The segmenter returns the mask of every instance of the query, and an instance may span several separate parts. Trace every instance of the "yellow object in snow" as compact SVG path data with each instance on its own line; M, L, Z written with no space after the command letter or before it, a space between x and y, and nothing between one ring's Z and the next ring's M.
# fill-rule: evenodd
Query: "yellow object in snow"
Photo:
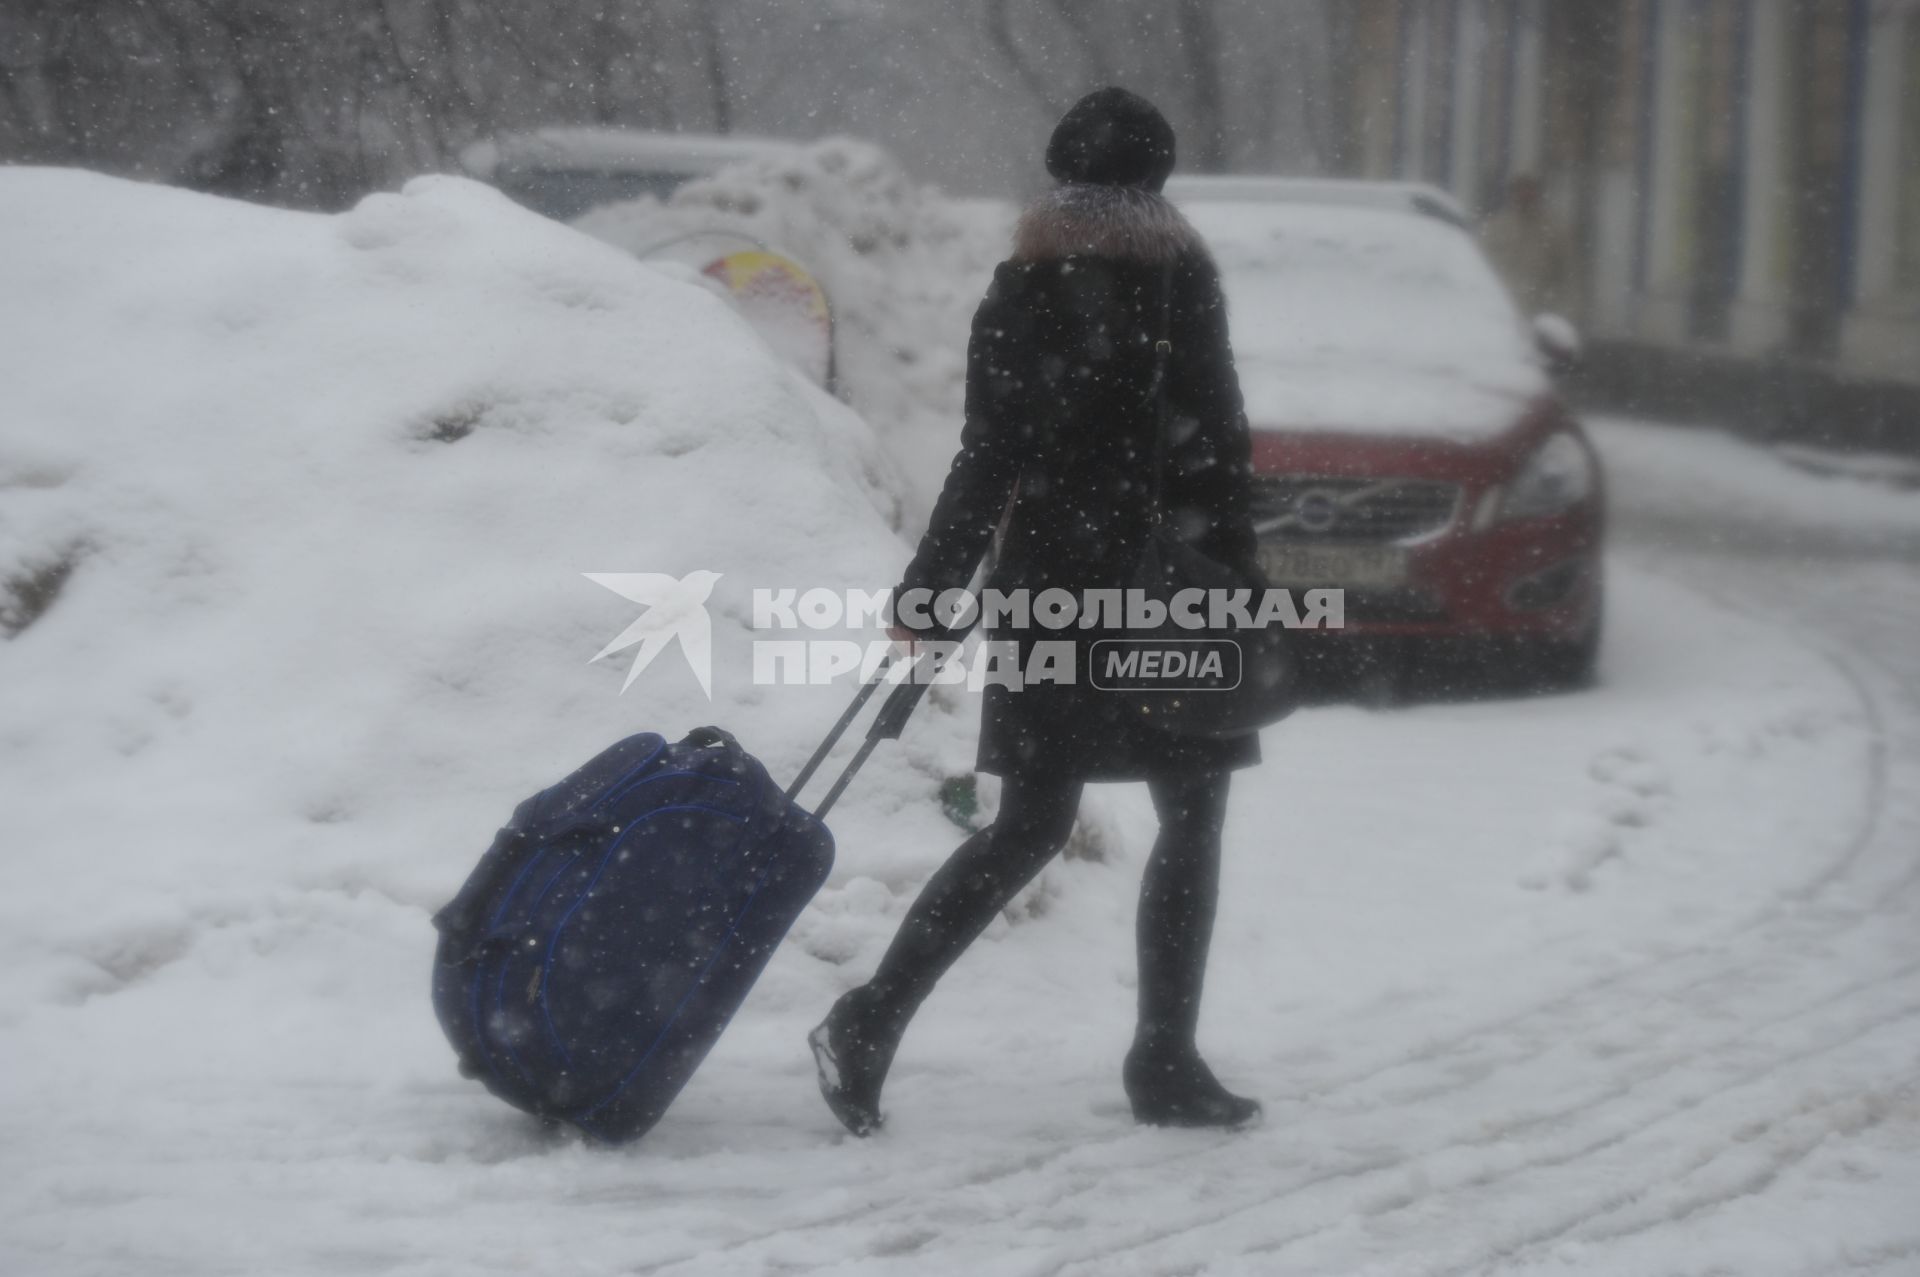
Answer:
M725 285L742 313L778 352L808 371L819 384L828 384L831 374L832 320L827 294L815 278L802 266L782 254L757 248L732 253L711 261L702 272Z

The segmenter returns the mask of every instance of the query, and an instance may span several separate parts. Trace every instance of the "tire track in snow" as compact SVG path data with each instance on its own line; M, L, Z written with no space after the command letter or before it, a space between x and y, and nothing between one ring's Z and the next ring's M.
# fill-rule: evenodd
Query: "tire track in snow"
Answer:
M1730 1190L1701 1193L1664 1216L1636 1226L1597 1230L1576 1240L1612 1241L1650 1230L1711 1207L1758 1193L1837 1133L1854 1135L1880 1123L1899 1087L1883 1087L1808 1107L1802 1105L1756 1118L1749 1113L1733 1115L1733 1128L1703 1156L1696 1156L1658 1183L1679 1185L1751 1140L1802 1122L1814 1113L1837 1113L1841 1120L1817 1124L1809 1134L1792 1140L1785 1156L1772 1159ZM1569 1167L1604 1151L1626 1145L1674 1120L1726 1100L1731 1093L1777 1079L1785 1071L1844 1053L1875 1034L1920 1023L1920 1001L1914 1001L1890 1016L1882 1013L1819 1046L1768 1060L1706 1093L1688 1099L1647 1122L1559 1154L1520 1164L1503 1173L1470 1179L1458 1189L1436 1194L1458 1196L1531 1173ZM1630 1189L1606 1195L1599 1203L1555 1224L1504 1242L1491 1256L1482 1255L1453 1266L1431 1270L1433 1277L1456 1277L1486 1270L1489 1258L1504 1263L1522 1259L1647 1198L1653 1187L1643 1182Z
M1651 1082L1685 1074L1704 1052L1720 1051L1835 1007L1835 995L1825 993L1785 1014L1750 1023L1699 1047L1669 1052L1629 1082L1559 1109L1537 1113L1471 1138L1439 1141L1419 1149L1364 1158L1294 1181L1279 1192L1264 1192L1167 1229L1132 1235L1124 1243L1060 1260L1043 1271L1062 1274L1129 1254L1284 1203L1327 1184L1384 1175L1451 1152L1510 1143L1514 1135L1588 1113L1609 1111L1620 1099ZM1174 1167L1240 1147L1233 1136L1168 1157L1148 1133L1130 1129L1109 1138L1082 1142L1042 1154L1006 1159L985 1175L964 1174L933 1193L988 1186L1046 1169L1080 1154L1135 1141L1145 1157L1124 1167L1102 1162L1088 1167L1094 1182L1055 1194L1002 1221L1002 1225L1045 1235L1053 1231L1048 1219L1081 1202L1113 1195L1115 1177L1144 1171L1158 1180ZM1530 1173L1567 1165L1619 1144L1719 1098L1728 1089L1760 1079L1788 1065L1829 1055L1885 1025L1883 1017L1868 1015L1846 1036L1803 1052L1775 1058L1714 1090L1665 1108L1635 1127L1463 1182L1462 1189L1477 1190ZM878 1227L927 1222L922 1185L884 1203L871 1203L824 1218L773 1229L719 1246L646 1265L633 1271L653 1274L683 1265L694 1266L765 1243L852 1225L864 1233ZM1918 962L1882 979L1857 981L1842 997L1898 983L1920 971ZM1329 1231L1319 1226L1242 1252L1271 1253ZM1416 1204L1408 1200L1364 1213L1377 1218ZM1463 1093L1496 1079L1484 1076L1454 1090ZM1549 1234L1555 1237L1591 1217L1584 1214ZM1920 1017L1920 1001L1903 1009L1907 1018ZM1431 1102L1424 1096L1412 1104L1395 1104L1393 1108L1419 1107Z
M1143 1131L1128 1127L1105 1135L1068 1144L1051 1143L1036 1151L992 1159L986 1168L965 1168L933 1185L916 1184L898 1192L885 1203L869 1202L819 1217L791 1223L634 1267L628 1271L640 1277L648 1277L685 1265L699 1265L721 1255L736 1254L751 1247L802 1233L822 1231L846 1225L874 1226L888 1210L919 1199L924 1193L942 1193L993 1185L1047 1169L1087 1150L1105 1148L1143 1137ZM865 1181L854 1180L844 1186L855 1192L867 1189Z
M1894 1271L1891 1265L1900 1264L1899 1272L1910 1274L1920 1268L1920 1235L1907 1240L1879 1245L1867 1251L1859 1258L1854 1258L1850 1252L1847 1257L1847 1272L1865 1274ZM1804 1270L1803 1277L1834 1277L1831 1267Z
M1530 1130L1586 1114L1608 1112L1620 1100L1649 1083L1695 1071L1700 1050L1679 1051L1628 1086L1473 1137L1438 1141L1416 1150L1367 1159L1299 1180L1278 1192L1264 1192L1171 1228L1136 1234L1120 1245L1104 1247L1074 1257L1048 1272L1065 1275L1081 1267L1129 1254L1287 1202L1323 1184L1399 1171L1453 1152L1492 1147L1510 1142L1515 1131ZM1920 999L1902 1006L1892 1018L1877 1012L1848 1027L1840 1037L1803 1051L1775 1057L1702 1094L1665 1107L1636 1125L1545 1156L1524 1158L1511 1166L1462 1181L1462 1188L1476 1190L1540 1171L1566 1166L1623 1143L1720 1098L1730 1089L1762 1080L1786 1067L1830 1056L1891 1024L1920 1020ZM1706 1051L1722 1050L1832 1007L1831 997L1824 997L1785 1016L1752 1025L1705 1046ZM1271 1254L1338 1228L1337 1224L1315 1227L1242 1250L1241 1254ZM1451 1188L1359 1213L1376 1219L1432 1200ZM1860 991L1876 989L1910 977L1916 968L1909 967L1895 976L1859 984ZM1544 1235L1556 1237L1590 1217L1585 1215Z
M1740 1175L1732 1188L1695 1192L1656 1212L1656 1217L1639 1223L1590 1228L1586 1226L1621 1212L1621 1208L1591 1213L1561 1231L1561 1235L1579 1230L1580 1240L1608 1241L1635 1236L1764 1191L1782 1174L1803 1162L1834 1134L1852 1137L1885 1123L1899 1089L1883 1088L1856 1095L1843 1097L1743 1126L1736 1136L1737 1144L1715 1149L1703 1157L1696 1157L1665 1183L1680 1186L1767 1135L1785 1135L1786 1151L1767 1158L1760 1168ZM1629 1196L1628 1203L1635 1203L1648 1195L1644 1190ZM1788 1129L1797 1125L1812 1127L1805 1134Z
M1436 1198L1479 1190L1537 1172L1572 1165L1605 1150L1623 1145L1676 1118L1723 1099L1731 1090L1768 1080L1785 1068L1834 1055L1862 1039L1894 1025L1920 1019L1920 1001L1890 1018L1878 1013L1837 1040L1789 1056L1773 1058L1717 1090L1689 1098L1636 1125L1543 1157L1525 1159L1496 1171L1470 1175L1455 1186L1363 1211L1368 1216L1380 1217L1418 1205L1430 1207ZM1644 1189L1636 1189L1608 1200L1601 1210L1583 1212L1561 1224L1500 1248L1501 1256L1537 1241L1553 1240L1616 1207L1644 1196ZM1464 1149L1505 1143L1509 1131L1503 1130L1487 1136L1453 1143L1443 1142L1392 1161L1390 1166L1367 1169L1395 1169ZM1328 1232L1324 1225L1246 1249L1248 1254L1269 1254ZM1741 1118L1740 1130L1765 1129L1806 1114L1801 1107L1782 1116L1759 1119ZM1292 1192L1254 1201L1207 1222L1216 1223L1297 1195ZM1484 1266L1485 1256L1462 1266L1437 1271L1448 1273L1475 1271ZM1711 1161L1717 1153L1685 1167L1679 1179ZM1834 1107L1850 1102L1836 1100Z

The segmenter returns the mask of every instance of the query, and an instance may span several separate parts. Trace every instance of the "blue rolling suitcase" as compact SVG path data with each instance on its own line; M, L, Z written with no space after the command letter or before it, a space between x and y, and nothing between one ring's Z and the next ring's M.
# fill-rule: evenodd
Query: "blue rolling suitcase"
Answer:
M815 812L803 810L795 797L888 673L884 669L866 683L787 791L725 731L707 726L674 743L648 732L620 741L559 783L521 803L454 900L433 918L440 935L433 976L434 1008L465 1072L509 1104L613 1144L636 1139L656 1124L716 1041L796 918L824 882L833 862L833 840L822 819L881 739L896 738L927 685L911 674L893 690L858 751Z

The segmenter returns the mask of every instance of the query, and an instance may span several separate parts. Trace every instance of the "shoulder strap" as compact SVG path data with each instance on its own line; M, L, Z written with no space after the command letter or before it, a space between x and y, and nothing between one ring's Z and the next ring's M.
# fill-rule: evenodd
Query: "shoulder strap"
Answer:
M1176 259L1169 259L1162 272L1158 331L1154 346L1155 358L1154 369L1148 393L1154 414L1154 439L1149 508L1150 524L1157 526L1162 522L1163 488L1167 434L1166 387L1167 365L1172 351L1171 334L1171 317Z

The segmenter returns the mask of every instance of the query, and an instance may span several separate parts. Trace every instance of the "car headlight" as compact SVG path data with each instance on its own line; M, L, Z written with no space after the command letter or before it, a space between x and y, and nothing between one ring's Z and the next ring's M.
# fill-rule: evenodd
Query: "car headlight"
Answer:
M1587 450L1572 433L1562 432L1551 436L1534 451L1508 486L1500 502L1498 518L1503 521L1524 518L1550 517L1564 513L1593 494L1597 478L1595 465Z

